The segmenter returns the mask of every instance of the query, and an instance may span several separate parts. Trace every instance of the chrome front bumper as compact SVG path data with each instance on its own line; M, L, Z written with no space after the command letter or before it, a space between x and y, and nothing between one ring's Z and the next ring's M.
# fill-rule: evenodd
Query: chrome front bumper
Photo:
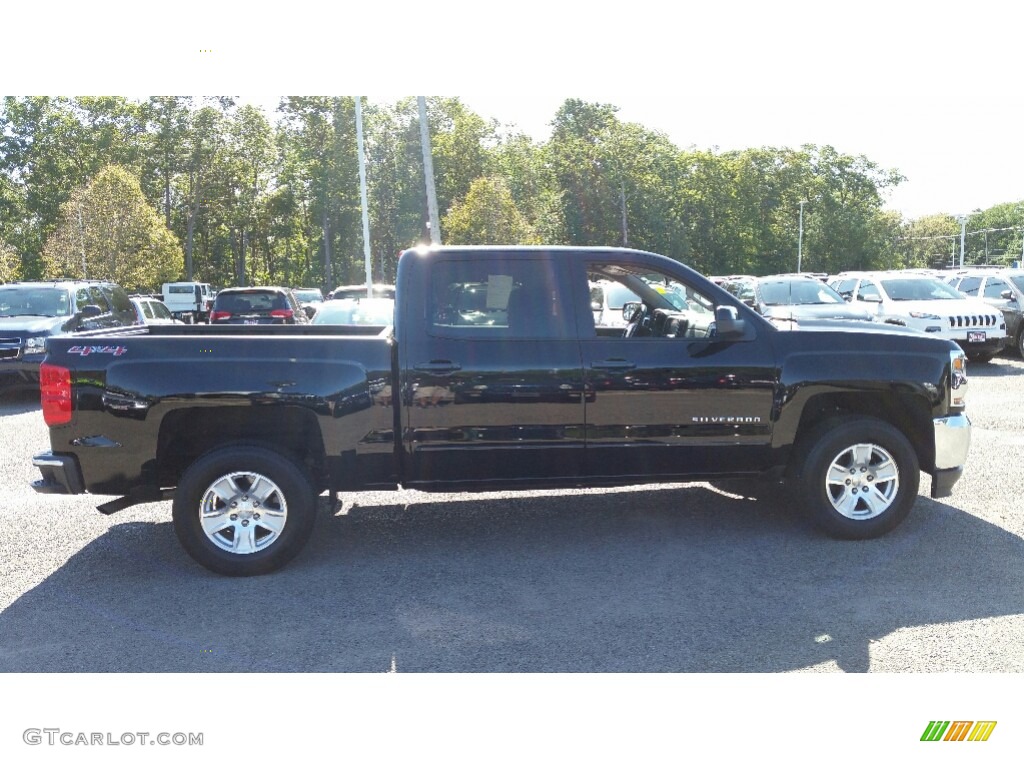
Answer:
M962 474L970 446L971 421L964 413L933 419L935 442L935 462L932 474L932 483L931 496L937 499L951 494L953 486Z

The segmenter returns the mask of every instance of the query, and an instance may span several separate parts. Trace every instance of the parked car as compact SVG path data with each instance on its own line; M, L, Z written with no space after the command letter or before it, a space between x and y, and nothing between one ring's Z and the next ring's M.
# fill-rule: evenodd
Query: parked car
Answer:
M1008 337L1020 356L1024 359L1024 269L1006 269L967 269L947 278L948 283L966 296L977 298L1001 311L1005 320Z
M364 298L334 299L325 301L319 305L311 320L314 325L362 325L389 326L393 325L394 309L394 299L386 298Z
M15 282L0 285L0 389L33 389L39 386L39 367L44 355L46 340L51 336L84 331L118 328L138 324L136 311L124 290L115 284L105 281L56 280Z
M309 318L299 305L291 289L274 286L261 286L259 287L229 288L221 290L217 295L210 316L210 322L214 324L243 324L248 325L271 324L309 324Z
M173 283L164 283L162 287L162 299L174 317L187 323L207 321L214 301L214 293L209 283L195 282L175 282Z
M853 306L817 276L802 274L782 274L759 277L742 276L726 280L722 286L760 314L777 325L791 321L802 322L825 320L852 320L871 321L872 315L865 309Z
M137 321L141 324L148 325L173 324L185 324L182 320L175 318L164 302L151 296L132 296L131 302L136 312Z
M327 299L334 299L367 297L367 289L366 284L356 284L339 286L328 294ZM396 293L394 285L386 284L373 284L371 290L372 298L395 298Z
M1007 340L1006 325L1001 313L977 299L968 298L938 278L913 272L891 271L887 272L847 272L833 276L828 284L853 306L868 310L876 321L905 326L938 337L955 341L973 361L986 362L1002 349Z
M639 302L639 296L623 284L609 280L592 280L590 284L590 297L595 326L599 328L625 328L628 324L623 316L623 309L629 302Z
M301 307L309 319L311 319L319 306L324 300L322 291L318 288L292 288L292 292Z

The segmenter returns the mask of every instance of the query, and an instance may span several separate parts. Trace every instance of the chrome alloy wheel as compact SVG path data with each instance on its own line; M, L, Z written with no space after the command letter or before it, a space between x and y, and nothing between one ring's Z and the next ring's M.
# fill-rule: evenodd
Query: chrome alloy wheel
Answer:
M279 538L287 522L287 503L281 489L267 477L253 472L233 472L216 479L203 494L199 509L200 523L207 538L220 549L231 553L244 555L256 553L266 548Z
M867 520L882 514L892 505L899 491L899 468L891 454L876 444L862 443L850 446L835 456L829 467L825 481L826 493L834 509L841 515L852 520Z

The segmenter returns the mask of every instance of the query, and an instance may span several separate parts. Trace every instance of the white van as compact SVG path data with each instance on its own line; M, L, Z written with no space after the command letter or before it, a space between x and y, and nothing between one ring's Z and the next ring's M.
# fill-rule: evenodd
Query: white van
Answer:
M176 282L163 284L162 289L163 300L174 317L189 323L194 322L207 322L214 298L214 294L209 284L196 282Z

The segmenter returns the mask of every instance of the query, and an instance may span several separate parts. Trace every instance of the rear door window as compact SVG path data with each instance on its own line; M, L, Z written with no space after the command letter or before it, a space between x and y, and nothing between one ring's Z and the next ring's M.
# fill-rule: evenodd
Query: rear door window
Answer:
M982 281L982 277L973 277L969 276L964 278L957 287L957 288L961 293L972 296L977 296Z
M493 338L575 338L572 304L558 269L544 268L532 259L477 258L472 260L444 260L437 262L432 272L428 311L430 334L438 336Z
M984 293L984 298L997 299L1002 299L1001 293L1010 289L1009 285L1001 279L994 277L990 277L985 284Z

